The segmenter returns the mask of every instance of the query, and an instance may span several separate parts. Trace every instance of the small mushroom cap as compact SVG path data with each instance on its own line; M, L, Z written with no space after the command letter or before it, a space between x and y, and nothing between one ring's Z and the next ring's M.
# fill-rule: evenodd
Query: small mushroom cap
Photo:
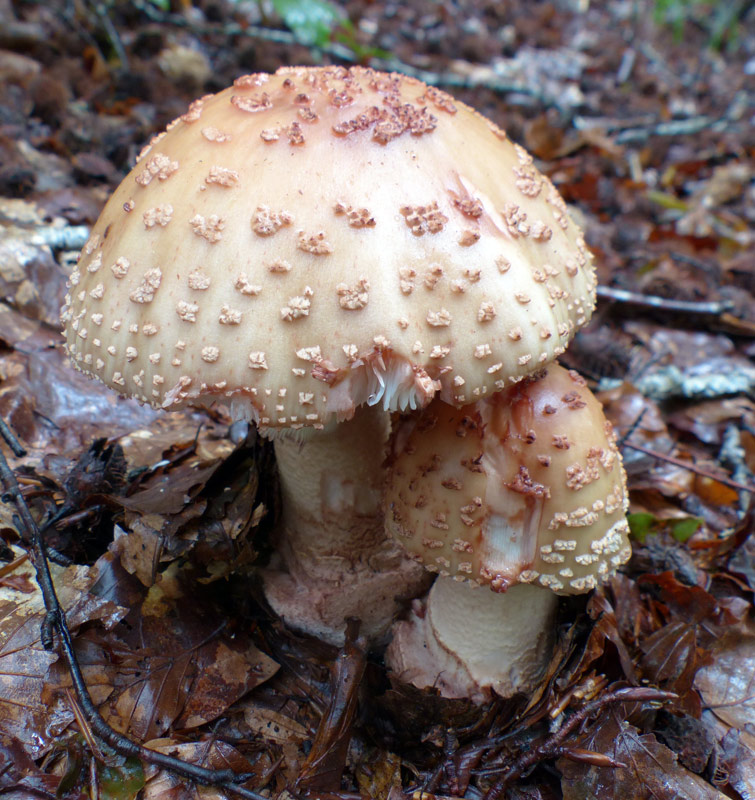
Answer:
M489 585L498 592L517 582L536 583L564 595L589 591L631 557L626 516L627 497L625 475L610 423L604 417L601 405L578 374L551 363L544 371L478 403L456 409L435 399L421 414L404 418L394 431L386 501L388 527L410 554L438 573Z
M552 183L534 167L531 157L488 120L448 95L411 78L360 68L282 68L274 75L247 75L221 93L201 98L150 143L104 209L74 271L63 316L72 363L124 394L167 409L193 402L236 404L265 427L321 426L331 415L348 418L357 404L381 402L391 409L421 406L440 390L446 401L461 405L499 390L561 354L576 329L588 320L594 304L595 276L583 238Z

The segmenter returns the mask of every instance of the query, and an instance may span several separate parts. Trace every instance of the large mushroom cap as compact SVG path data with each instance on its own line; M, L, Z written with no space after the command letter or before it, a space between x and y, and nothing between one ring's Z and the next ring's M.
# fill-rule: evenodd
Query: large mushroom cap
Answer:
M488 585L500 592L515 583L533 583L563 594L586 593L631 557L625 513L627 500L624 472L611 426L604 416L600 404L578 374L551 363L543 372L487 399L458 410L436 400L418 416L406 417L394 432L392 464L386 496L388 528L411 554L437 573Z
M283 68L276 73L245 76L227 90L199 100L150 145L107 204L73 274L63 319L72 363L125 394L167 409L198 401L234 403L265 427L320 426L330 416L349 417L360 402L382 403L389 408L423 405L439 388L447 401L460 405L496 392L560 354L575 329L586 322L594 303L595 277L583 239L551 182L537 171L527 153L488 120L444 93L413 79L360 68Z

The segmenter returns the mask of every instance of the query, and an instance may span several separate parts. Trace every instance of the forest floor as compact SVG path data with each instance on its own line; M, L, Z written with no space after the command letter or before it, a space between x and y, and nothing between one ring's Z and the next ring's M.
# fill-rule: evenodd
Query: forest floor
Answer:
M27 451L22 457L4 449L35 519L47 521L47 542L74 563L51 568L91 696L110 725L157 750L208 766L249 773L245 795L400 799L420 790L435 796L527 800L598 798L749 798L755 796L755 512L755 10L750 2L547 1L347 2L348 21L330 35L305 19L297 34L319 37L317 46L302 44L265 4L208 0L191 2L0 2L0 412ZM533 695L476 707L391 683L378 652L364 654L355 642L341 652L285 630L263 607L252 575L276 516L275 471L269 446L219 412L162 414L116 397L66 365L58 319L67 277L107 197L129 170L142 146L200 95L222 89L241 74L295 64L346 63L351 59L413 73L478 108L529 150L574 210L595 255L601 288L594 320L573 342L562 361L588 378L618 432L629 481L634 557L608 584L588 596L561 603L558 649L542 687ZM0 503L0 795L10 798L196 798L236 796L231 788L202 788L159 767L117 753L94 739L63 661L40 643L43 605L16 508Z

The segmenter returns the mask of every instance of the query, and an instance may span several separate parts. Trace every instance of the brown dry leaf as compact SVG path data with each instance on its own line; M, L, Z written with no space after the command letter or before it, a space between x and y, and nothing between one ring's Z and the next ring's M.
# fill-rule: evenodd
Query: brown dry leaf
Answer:
M256 734L256 738L283 756L279 780L283 779L286 785L293 785L297 779L305 756L305 749L314 738L314 733L291 716L254 700L250 698L242 703L244 719L252 734Z
M32 760L20 741L4 734L0 743L0 795L8 800L59 800L58 788L61 781L60 776L43 772ZM70 792L66 793L66 800L87 800L83 792Z
M20 344L24 343L27 349L30 345L38 347L46 345L50 338L49 331L44 330L40 321L30 319L6 304L1 304L0 309L0 340L9 348L15 348Z
M376 753L372 758L359 764L356 770L356 776L360 794L370 800L382 800L389 797L393 793L399 793L395 796L402 796L401 770L402 762L400 757L389 751Z
M715 720L711 717L707 719L700 719L688 714L672 713L663 709L656 714L654 731L659 740L677 754L679 763L697 774L703 774L712 757L717 757L719 736L715 728Z
M732 522L733 524L739 516L736 511L739 500L739 492L715 479L707 476L695 475L694 484L694 493L702 502L726 512L734 512ZM708 470L714 475L720 472L720 468L712 460L706 463L705 459L696 458L695 462L698 466Z
M328 707L322 717L311 749L301 769L296 787L313 791L329 791L336 792L340 789L357 709L358 692L366 665L364 649L353 642L347 642L340 652L333 667L331 681L332 691Z
M674 620L661 628L642 642L641 648L644 654L640 664L651 683L665 690L683 694L691 688L698 664L696 650L696 637L695 626L681 620Z
M115 527L114 540L110 547L110 551L119 557L121 565L128 573L133 575L146 587L153 586L157 577L157 571L163 546L163 539L155 529L148 525L146 518L138 518L130 523L131 532L127 532L118 526ZM162 518L158 518L157 523L162 528Z
M202 647L197 654L198 674L182 713L176 722L177 727L190 728L198 726L217 718L234 702L253 688L273 676L278 671L278 664L254 646L245 642L234 639L214 641Z
M150 479L143 484L144 488L128 497L118 499L124 507L134 512L170 515L176 514L183 510L184 506L192 502L192 498L218 468L222 462L218 458L209 464L199 465L185 461L164 472L155 473Z
M721 767L728 775L728 785L743 798L749 798L755 796L755 737L750 733L730 728L720 720L716 720L716 732L721 743L721 755L719 763Z
M616 616L603 588L598 588L588 602L587 609L590 616L595 620L583 650L569 667L568 671L564 671L558 678L559 687L563 689L576 684L587 674L593 664L603 656L607 643L610 642L616 649L624 676L631 683L636 685L638 681L630 653L622 637Z
M256 648L246 633L237 631L232 638L222 633L224 619L213 612L211 606L187 600L200 590L174 561L149 589L126 571L112 552L98 560L94 590L102 598L109 598L129 608L123 625L104 636L89 636L83 655L89 679L98 685L107 684L112 691L100 711L112 726L140 740L163 734L173 723L193 727L216 718L247 692L270 677L277 669L276 663Z
M291 717L267 707L259 703L249 702L244 709L244 718L246 723L252 731L260 736L264 741L277 744L295 743L300 744L313 738L310 732L300 723Z
M725 800L725 796L700 777L680 766L673 752L658 742L652 734L641 735L637 729L621 719L621 714L611 713L603 716L577 746L595 752L605 754L625 766L611 768L570 761L562 757L556 764L562 775L563 800L584 800L589 797L598 800L671 800Z
M57 653L45 651L40 642L40 628L45 613L41 592L37 588L32 592L4 586L0 588L0 734L17 738L34 758L44 754L49 748L54 738L72 722L73 715L64 697L60 693L48 692L47 682L51 680L50 669L57 659ZM50 565L61 606L65 609L69 627L73 630L85 622L99 620L112 627L127 611L106 600L92 595L89 591L95 577L87 566L76 566L65 569ZM21 561L11 574L34 581L34 569L29 561Z
M3 199L0 220L0 296L10 301L29 318L41 320L53 328L58 325L59 313L65 292L66 277L56 262L50 248L40 242L36 234L35 225L44 223L42 216L33 204L21 200Z
M668 419L670 424L676 428L692 434L704 443L717 445L721 442L724 431L728 424L737 421L743 422L751 426L755 426L755 402L745 397L729 397L697 403L675 411L669 415Z
M223 459L229 455L234 446L228 439L221 436L217 425L211 422L205 414L192 410L183 410L159 415L148 428L133 429L119 440L131 468L150 467L164 460L172 462L177 456L188 455L197 462L208 462L214 459Z
M137 627L122 633L122 641L129 653L122 656L113 675L114 692L107 705L106 717L118 730L128 730L141 741L162 734L180 718L192 725L217 717L243 695L275 672L275 664L239 633L232 641L220 633L224 622L196 603L189 601L194 585L174 561L143 597L137 611Z
M705 706L730 727L742 730L755 725L755 623L747 621L726 631L711 646L712 663L700 669L695 678L694 685L701 694Z
M751 589L755 589L755 536L749 535L745 540L734 552L728 562L728 569L734 573L743 576L748 585Z
M697 623L715 618L718 611L718 603L712 595L700 586L683 584L670 571L654 575L643 575L638 581L642 590L652 592L677 615L688 623Z
M248 773L254 776L242 786L253 790L255 781L261 770L231 745L225 742L213 739L192 743L180 743L168 738L146 741L146 747L207 768L218 769L232 769L237 773ZM145 764L146 784L139 796L144 800L232 800L238 795L218 788L196 785L179 776L151 765Z
M615 616L619 633L629 647L635 646L642 634L652 630L652 620L645 610L641 593L635 581L621 573L617 573L608 581L607 588L612 598L612 605L615 610Z

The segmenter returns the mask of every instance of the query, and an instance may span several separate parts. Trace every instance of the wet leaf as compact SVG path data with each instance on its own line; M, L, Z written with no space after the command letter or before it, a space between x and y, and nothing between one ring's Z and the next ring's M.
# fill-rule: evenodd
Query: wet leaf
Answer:
M240 640L219 640L202 647L197 654L197 677L182 713L176 722L177 727L192 728L218 718L231 705L256 686L272 677L278 671L278 663L240 636Z
M0 717L2 724L0 731L3 735L15 737L35 757L45 753L56 736L72 722L73 714L64 696L57 693L48 694L49 670L57 659L56 653L44 650L40 641L40 628L45 613L41 593L37 588L33 592L0 586ZM126 613L106 600L95 597L88 592L93 580L87 567L58 568L53 565L51 569L62 606L66 611L69 626L74 630L84 622L100 619L114 623ZM33 581L34 569L28 561L22 561L12 574Z
M142 763L134 758L129 758L122 765L110 766L106 764L98 765L97 774L102 800L132 800L145 785L145 777Z
M561 759L556 763L562 775L563 800L583 800L588 797L603 800L677 800L682 797L686 800L724 800L724 796L708 783L679 765L675 755L651 734L641 734L639 730L610 713L605 715L581 741L580 746L599 753L604 753L624 765L616 768L602 767Z
M704 772L711 758L716 756L718 745L718 736L714 726L709 721L697 719L687 714L680 715L661 710L658 714L655 727L656 736L677 755L680 763L693 772L700 774Z
M640 586L646 591L653 592L660 600L671 608L673 613L679 614L682 619L692 623L699 623L706 619L713 619L718 609L716 599L702 587L694 585L687 585L681 582L670 572L666 572L656 575L643 575L640 580Z
M253 776L250 780L239 785L253 790L258 770L257 766L230 744L214 738L192 743L183 743L167 738L145 742L146 747L204 767L215 769L230 769L239 774L249 774ZM149 764L144 767L146 783L140 796L141 800L232 800L236 795L219 789L197 785L188 781L183 777Z
M698 665L696 650L696 634L694 626L680 620L676 620L664 626L642 642L643 657L641 661L641 665L646 675L653 684L681 695L690 690Z
M705 705L721 720L733 728L743 730L755 724L755 624L748 620L735 629L727 631L715 641L711 649L712 662L699 670L695 678L695 686L701 694Z
M60 776L48 774L39 769L32 759L23 743L5 732L0 739L0 795L9 800L30 800L30 798L41 798L41 800L58 800L57 791L61 781ZM67 800L87 800L81 792L68 795Z
M394 754L389 752L379 754L374 758L359 765L357 769L357 781L361 794L370 800L381 800L389 797L392 791L401 792L401 759Z
M358 691L366 666L365 651L355 642L347 641L336 659L332 674L332 690L329 705L320 722L311 750L302 766L298 782L300 787L314 791L338 791L344 769L357 707Z

